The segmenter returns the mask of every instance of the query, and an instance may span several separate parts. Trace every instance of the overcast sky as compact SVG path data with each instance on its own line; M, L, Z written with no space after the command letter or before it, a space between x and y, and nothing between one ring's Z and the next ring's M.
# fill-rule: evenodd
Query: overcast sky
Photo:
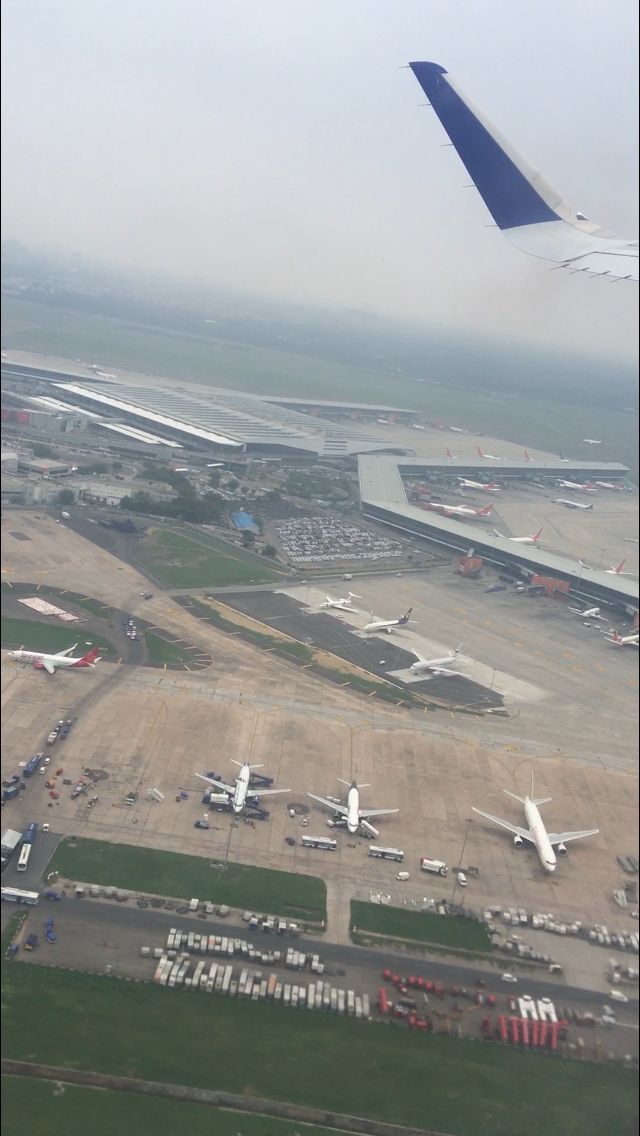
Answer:
M441 63L510 140L566 198L600 224L626 237L637 236L637 18L632 0L204 0L3 0L3 236L77 250L91 257L296 302L365 309L433 324L477 330L593 353L632 357L636 347L637 286L573 277L517 252L494 228L477 191L462 188L469 179L442 129L405 63L425 58Z

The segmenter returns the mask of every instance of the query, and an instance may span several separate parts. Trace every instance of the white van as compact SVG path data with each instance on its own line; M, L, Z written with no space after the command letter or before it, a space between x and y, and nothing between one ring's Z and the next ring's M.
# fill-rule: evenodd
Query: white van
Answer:
M400 881L407 881L410 877L410 873L407 871L402 871L396 874L396 879Z
M457 882L460 887L466 887L468 882L466 876L463 871L457 871Z

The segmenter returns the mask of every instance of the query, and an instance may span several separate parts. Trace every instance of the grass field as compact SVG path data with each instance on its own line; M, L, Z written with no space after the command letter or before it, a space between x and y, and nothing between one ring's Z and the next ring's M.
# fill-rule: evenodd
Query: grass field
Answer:
M191 1136L294 1136L321 1136L328 1133L327 1129L279 1119L241 1114L192 1103L122 1092L94 1089L25 1077L2 1076L2 1136L50 1136L63 1133L67 1136L84 1136L88 1131L93 1136L156 1136L163 1133L187 1133Z
M275 582L282 579L282 573L272 568L264 558L252 555L206 532L196 532L173 528L153 527L137 545L136 555L142 565L165 586L179 588L218 586L251 583L259 584Z
M353 900L351 904L351 927L355 926L359 933L371 932L376 934L434 944L439 946L475 952L490 952L491 945L485 928L478 921L450 916L442 916Z
M150 659L156 665L166 664L170 666L186 666L193 665L195 652L186 650L180 643L175 643L154 632L146 630L143 633Z
M184 992L16 962L3 968L3 1056L83 1069L267 1097L466 1136L538 1136L543 1114L545 1136L625 1136L636 1131L637 1087L634 1071L551 1058L453 1038L414 1034L401 1027L368 1026L354 1020L299 1012L273 1005L188 995ZM190 1131L185 1126L173 1129L163 1124L157 1131Z
M400 375L385 374L302 355L224 342L208 342L136 327L121 321L57 309L12 297L2 297L3 346L70 358L101 359L108 368L123 368L243 391L325 399L351 399L366 403L392 404L418 410L429 419L455 423L497 438L503 438L575 458L590 459L581 441L585 436L602 439L599 460L625 462L637 478L638 455L637 416L618 409L608 409L533 397L534 386L513 393L465 388L465 366L459 366L459 376L449 374L444 357L434 366L425 361L426 380L418 383Z
M105 656L116 657L116 651L111 643L99 636L94 635L81 625L72 626L52 625L30 620L22 620L6 617L2 614L0 635L2 648L20 648L47 653L55 653L69 648L75 640L78 644L77 655L84 653L86 643L90 640L92 645L98 646Z
M323 881L315 877L229 863L221 869L211 868L211 858L190 856L98 841L79 839L74 848L65 840L59 845L49 866L49 870L56 870L67 879L187 899L197 895L201 899L270 914L279 914L294 919L319 922L326 919L326 887Z
M37 590L38 597L49 598L53 603L57 600L66 600L68 604L86 609L102 618L109 619L113 608L103 601L69 591L67 589L48 586L36 585L29 583L11 583L3 580L0 586L2 594L9 596L31 595ZM56 606L65 607L64 601Z

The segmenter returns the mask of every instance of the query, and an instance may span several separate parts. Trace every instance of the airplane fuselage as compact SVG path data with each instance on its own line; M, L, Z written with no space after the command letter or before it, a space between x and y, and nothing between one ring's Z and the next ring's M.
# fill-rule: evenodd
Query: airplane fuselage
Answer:
M554 872L557 864L556 855L550 842L537 805L527 796L524 805L525 817L537 852L544 870L549 873Z
M245 807L248 793L251 773L251 768L249 764L245 764L241 766L239 774L236 780L235 790L230 803L232 810L236 815L241 813Z
M347 796L347 815L346 819L347 829L350 834L356 834L359 830L360 823L359 810L359 791L354 781L349 788Z

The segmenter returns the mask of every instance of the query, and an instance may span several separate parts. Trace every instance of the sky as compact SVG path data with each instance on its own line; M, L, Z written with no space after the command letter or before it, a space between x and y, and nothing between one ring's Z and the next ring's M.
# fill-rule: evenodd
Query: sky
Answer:
M637 285L574 277L518 252L498 233L463 167L405 63L423 58L441 63L517 149L571 202L599 224L629 239L638 235L638 25L634 0L283 0L4 0L2 26L2 228L4 237L78 252L111 264L311 306L364 310L443 329L483 333L576 352L633 360L637 352Z

